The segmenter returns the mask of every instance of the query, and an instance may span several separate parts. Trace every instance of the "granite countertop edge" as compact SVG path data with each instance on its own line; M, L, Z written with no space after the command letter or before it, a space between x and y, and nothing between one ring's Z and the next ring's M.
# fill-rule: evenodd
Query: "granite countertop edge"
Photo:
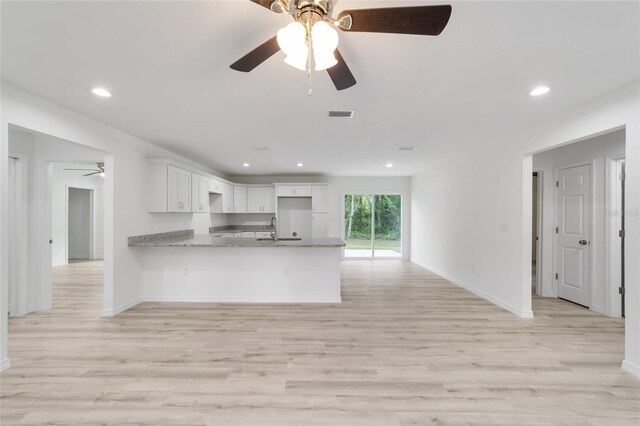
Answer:
M131 247L201 247L222 248L245 247L278 247L301 248L337 248L344 247L345 243L342 239L338 238L305 239L297 241L260 241L250 238L217 237L210 235L194 235L194 230L179 231L128 237L128 245Z

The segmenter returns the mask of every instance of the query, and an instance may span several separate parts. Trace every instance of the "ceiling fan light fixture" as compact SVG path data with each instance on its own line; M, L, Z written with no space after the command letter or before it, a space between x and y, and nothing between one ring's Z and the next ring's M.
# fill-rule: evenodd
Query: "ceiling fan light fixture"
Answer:
M333 52L337 49L339 41L339 37L335 29L330 26L327 22L319 21L313 25L311 33L312 44L316 71L320 71L325 70L337 64L337 60Z
M306 66L308 57L308 51L306 43L306 27L301 23L296 21L279 30L277 34L277 42L281 50L286 54L285 63L303 71L306 70Z
M104 178L105 177L105 173L104 172L100 172L99 175L100 177Z

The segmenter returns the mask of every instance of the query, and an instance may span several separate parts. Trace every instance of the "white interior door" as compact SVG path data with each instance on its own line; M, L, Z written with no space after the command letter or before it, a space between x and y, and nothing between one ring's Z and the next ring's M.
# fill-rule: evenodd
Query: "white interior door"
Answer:
M590 165L571 167L558 170L558 195L557 210L558 226L557 255L558 277L558 297L586 306L590 306L590 241L591 215Z

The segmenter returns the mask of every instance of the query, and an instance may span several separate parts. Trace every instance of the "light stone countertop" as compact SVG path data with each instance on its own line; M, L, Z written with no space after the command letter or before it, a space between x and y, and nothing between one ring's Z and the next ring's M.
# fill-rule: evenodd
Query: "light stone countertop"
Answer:
M221 248L244 247L292 247L301 248L316 247L320 248L325 247L329 248L334 247L338 248L345 246L345 242L339 238L306 239L295 241L258 241L252 238L244 238L222 237L211 235L194 235L193 231L190 232L168 233L131 237L129 239L129 247L214 247Z

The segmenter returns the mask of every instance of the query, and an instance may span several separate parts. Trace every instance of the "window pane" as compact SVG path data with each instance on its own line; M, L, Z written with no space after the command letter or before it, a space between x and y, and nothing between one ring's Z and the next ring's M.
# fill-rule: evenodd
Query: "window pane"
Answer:
M374 247L374 257L400 257L402 253L401 246L402 248L401 240L402 204L400 195L376 195L374 202L375 209L374 214L374 226L375 230Z
M369 195L353 194L345 195L345 239L346 243L345 252L345 257L372 257L372 252L371 237L372 197Z

